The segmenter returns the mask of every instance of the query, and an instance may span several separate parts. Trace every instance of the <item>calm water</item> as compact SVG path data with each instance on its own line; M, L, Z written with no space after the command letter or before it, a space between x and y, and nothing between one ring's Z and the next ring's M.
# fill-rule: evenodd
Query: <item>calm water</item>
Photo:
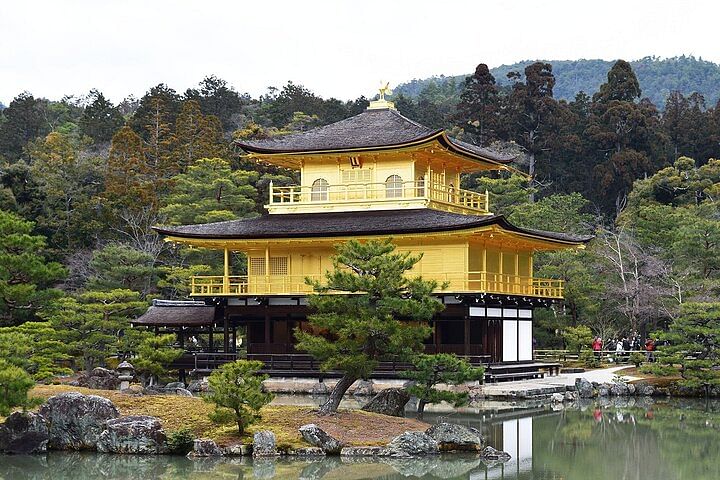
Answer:
M204 459L192 460L181 457L149 457L69 453L52 453L46 456L0 456L0 479L42 479L65 480L110 479L304 479L308 480L407 479L608 480L720 480L720 403L697 401L638 402L632 399L615 403L589 403L558 411L543 406L493 403L457 411L435 411L427 420L434 421L443 418L481 428L490 444L511 454L513 459L506 464L486 465L472 455L448 455L411 460L389 459L351 459L329 458L315 461L299 460Z

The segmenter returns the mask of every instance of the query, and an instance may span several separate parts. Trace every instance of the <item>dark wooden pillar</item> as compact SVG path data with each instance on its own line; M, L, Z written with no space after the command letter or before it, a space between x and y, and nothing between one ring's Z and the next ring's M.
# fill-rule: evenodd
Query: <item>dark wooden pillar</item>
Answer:
M214 349L213 350L214 345L213 338L214 324L209 325L209 342L208 340L209 347L208 349L210 353L212 353Z
M434 322L435 336L435 353L439 353L441 352L440 348L441 344L441 323L440 323L437 318Z
M180 348L184 350L185 344L185 336L182 327L179 327L176 333L177 335L178 341Z
M469 356L470 352L470 320L469 316L465 316L464 319L464 354Z
M237 330L235 326L234 325L232 329L231 346L231 351L234 353L238 352L237 351Z
M264 342L267 346L271 343L270 324L271 319L268 313L266 313L264 319Z
M229 319L227 313L224 314L223 337L223 349L224 353L230 353L229 323Z

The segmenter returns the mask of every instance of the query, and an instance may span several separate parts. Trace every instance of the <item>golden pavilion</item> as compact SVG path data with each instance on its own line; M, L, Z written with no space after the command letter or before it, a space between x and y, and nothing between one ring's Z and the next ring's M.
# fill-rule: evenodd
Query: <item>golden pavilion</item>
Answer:
M178 333L180 344L189 349L187 339L209 334L209 343L184 366L202 372L237 355L239 344L249 357L263 360L272 374L297 376L317 374L317 364L294 348L293 329L306 326L308 285L305 278L321 279L331 267L335 244L352 239L366 240L391 238L400 250L423 254L412 273L449 285L436 295L447 307L432 321L433 335L426 342L426 352L447 352L465 356L475 363L503 364L533 361L532 311L563 299L563 281L534 277L533 256L536 252L580 248L591 238L522 228L494 213L490 195L461 189L461 175L481 171L510 170L511 157L449 137L444 130L433 130L406 118L382 97L359 115L305 132L253 141L237 141L237 146L251 159L299 171L300 185L270 187L264 216L207 224L155 228L157 232L173 243L223 251L224 275L192 277L191 294L195 302L158 302L134 323ZM247 272L232 272L230 258L235 251L247 257ZM237 330L245 332L241 341Z

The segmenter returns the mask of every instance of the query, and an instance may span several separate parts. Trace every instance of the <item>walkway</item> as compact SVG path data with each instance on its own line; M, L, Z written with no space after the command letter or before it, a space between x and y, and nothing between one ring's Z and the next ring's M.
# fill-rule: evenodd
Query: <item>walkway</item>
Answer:
M619 371L630 367L631 366L621 366L587 371L582 373L562 374L555 376L538 379L488 384L484 385L482 390L485 397L501 397L526 398L539 395L546 395L558 392L565 392L568 386L574 385L577 378L584 378L590 382L605 383L611 383ZM638 377L624 376L628 380L636 380Z

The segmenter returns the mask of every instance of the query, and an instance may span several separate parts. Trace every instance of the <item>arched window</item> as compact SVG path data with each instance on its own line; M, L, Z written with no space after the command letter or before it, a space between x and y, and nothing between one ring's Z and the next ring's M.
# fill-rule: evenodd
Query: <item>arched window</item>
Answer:
M448 193L448 201L451 203L455 203L456 199L455 198L455 188L453 183L451 183L449 184Z
M386 186L386 198L401 198L403 195L403 182L401 177L397 175L392 175L387 178L385 182Z
M318 178L313 182L311 190L311 201L328 201L328 182L323 178Z
M416 184L416 196L419 197L424 197L425 195L425 176L421 176L417 179Z

